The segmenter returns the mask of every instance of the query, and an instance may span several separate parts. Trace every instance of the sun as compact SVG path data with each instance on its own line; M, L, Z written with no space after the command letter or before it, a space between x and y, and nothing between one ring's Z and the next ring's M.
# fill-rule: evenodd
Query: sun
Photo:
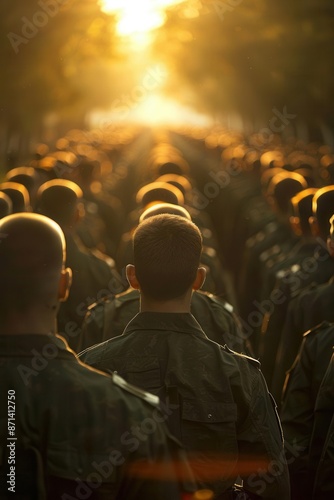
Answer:
M165 9L170 6L183 2L185 0L100 0L102 11L109 13L116 13L118 18L117 29L117 33L121 36L126 36L131 37L142 36L145 34L149 36L150 32L158 28L164 24L165 20Z

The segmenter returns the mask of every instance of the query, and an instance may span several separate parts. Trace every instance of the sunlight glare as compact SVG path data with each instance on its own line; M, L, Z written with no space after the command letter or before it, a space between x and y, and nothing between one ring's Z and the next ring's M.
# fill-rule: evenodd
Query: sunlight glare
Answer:
M103 112L99 111L92 112L88 118L91 127L101 128L102 124L123 123L138 123L150 126L179 126L183 125L200 126L207 126L212 125L212 119L210 116L201 114L181 104L175 100L167 97L157 92L150 95L143 101L125 114L123 109L119 110L115 109Z
M117 29L117 33L121 36L128 36L132 37L144 33L148 34L151 31L162 26L165 21L165 9L170 6L183 2L184 0L105 0L100 0L102 10L107 13L116 13L118 18Z

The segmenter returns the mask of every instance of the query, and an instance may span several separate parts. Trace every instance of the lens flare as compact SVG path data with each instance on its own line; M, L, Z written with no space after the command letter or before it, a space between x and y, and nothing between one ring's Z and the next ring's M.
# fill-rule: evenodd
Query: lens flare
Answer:
M117 31L120 36L128 36L130 37L145 33L148 34L153 30L162 26L165 20L165 9L170 6L183 2L184 0L105 0L101 0L101 7L104 12L116 14L118 19L117 27Z

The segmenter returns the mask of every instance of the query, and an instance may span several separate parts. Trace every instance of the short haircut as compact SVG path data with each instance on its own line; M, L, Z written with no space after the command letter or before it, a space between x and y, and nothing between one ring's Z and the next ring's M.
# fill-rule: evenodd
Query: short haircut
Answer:
M317 219L321 237L326 240L330 232L330 224L329 220L334 212L334 185L329 185L331 186L324 187L318 190L317 191L313 198L312 207L313 214Z
M139 223L140 223L148 218L156 215L165 214L171 214L180 216L186 218L191 221L191 217L189 213L185 208L178 205L171 204L167 203L159 203L151 206L142 213L139 219Z
M36 211L52 219L62 227L72 224L78 202L82 198L83 194L81 189L78 185L71 181L60 179L45 182L38 190L37 197Z
M312 201L314 196L317 191L317 188L308 188L300 192L291 199L294 215L299 218L299 221L302 232L304 235L311 234L311 229L309 223L309 219L312 215Z
M152 203L161 202L174 204L179 205L184 205L184 198L181 191L176 187L166 182L161 182L155 181L144 186L139 190L136 196L136 203L144 207Z
M161 175L169 174L184 175L188 173L189 171L189 167L187 163L183 158L179 157L177 160L173 161L169 161L162 163L158 166L158 173L161 177Z
M28 191L25 186L19 183L15 182L8 181L0 184L0 191L8 195L11 200L12 204L12 213L27 212L30 206L30 199Z
M0 231L4 236L0 242L0 318L4 318L9 310L13 311L26 311L31 305L41 301L47 301L58 292L59 281L65 255L65 243L63 234L59 226L53 221L46 217L30 213L8 215L0 221Z
M290 199L294 196L299 192L307 188L307 182L300 174L287 172L282 172L274 176L268 188L268 194L272 196L275 200L278 207L281 213L286 214L290 212L291 208Z
M169 214L160 214L144 220L137 228L133 236L134 262L136 275L142 291L147 297L162 301L182 297L192 285L195 280L200 261L202 246L202 236L197 226L186 218Z
M185 198L187 194L191 192L192 187L190 181L185 177L181 175L173 174L164 174L157 179L158 182L166 182L178 188L182 193Z
M0 219L8 215L12 212L12 202L8 195L0 191ZM1 243L1 239L0 241Z
M7 172L6 177L7 181L16 182L25 186L28 191L30 197L35 193L38 186L38 175L36 171L33 167L17 167Z

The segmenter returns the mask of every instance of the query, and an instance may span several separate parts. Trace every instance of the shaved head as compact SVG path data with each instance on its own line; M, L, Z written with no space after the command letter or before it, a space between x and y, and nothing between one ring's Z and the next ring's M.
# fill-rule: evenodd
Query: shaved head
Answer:
M65 243L63 234L59 226L53 221L46 217L30 213L10 215L0 220L0 233L2 237L0 241L0 315L3 319L7 311L26 311L33 305L41 301L54 309L54 304L57 300L58 287L65 256Z

